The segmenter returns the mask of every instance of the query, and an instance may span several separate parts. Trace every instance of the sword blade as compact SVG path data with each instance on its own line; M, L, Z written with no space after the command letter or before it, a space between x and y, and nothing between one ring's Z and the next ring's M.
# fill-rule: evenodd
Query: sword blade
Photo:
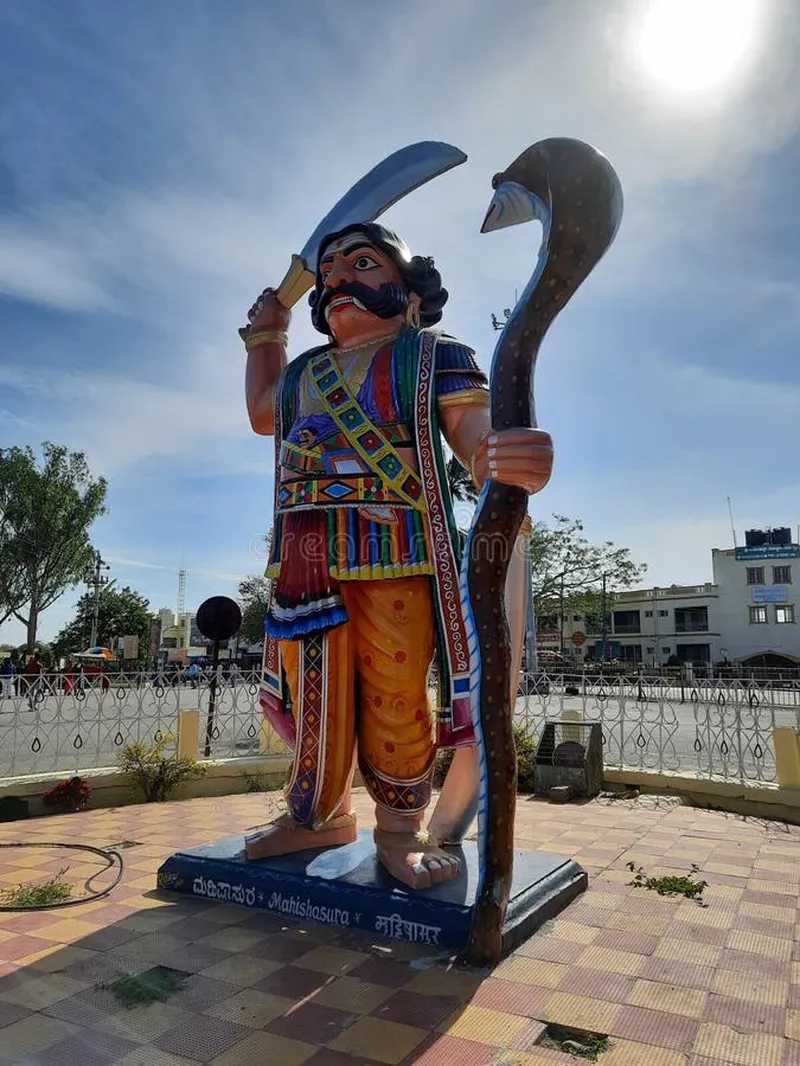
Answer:
M457 148L442 142L425 141L409 145L395 152L382 161L356 183L338 202L318 225L306 243L300 255L307 269L313 274L316 270L320 242L325 236L356 223L373 221L406 195L427 182L466 161L467 155Z

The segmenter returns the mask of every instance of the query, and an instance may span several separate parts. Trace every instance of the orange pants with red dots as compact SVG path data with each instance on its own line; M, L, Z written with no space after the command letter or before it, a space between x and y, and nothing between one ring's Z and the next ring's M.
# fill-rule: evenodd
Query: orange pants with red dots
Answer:
M341 589L349 621L320 634L280 643L281 659L291 696L297 734L293 765L287 792L289 809L298 823L315 829L335 815L349 786L356 758L366 786L376 803L397 814L413 815L424 810L430 800L435 754L435 719L428 693L428 674L435 648L435 628L431 579L424 577L342 582Z

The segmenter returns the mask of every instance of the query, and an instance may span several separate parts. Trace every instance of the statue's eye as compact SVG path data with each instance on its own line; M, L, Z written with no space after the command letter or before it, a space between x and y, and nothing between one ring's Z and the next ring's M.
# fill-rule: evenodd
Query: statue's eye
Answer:
M365 271L375 268L379 266L378 262L371 256L365 253L359 255L353 262L354 268L359 271Z

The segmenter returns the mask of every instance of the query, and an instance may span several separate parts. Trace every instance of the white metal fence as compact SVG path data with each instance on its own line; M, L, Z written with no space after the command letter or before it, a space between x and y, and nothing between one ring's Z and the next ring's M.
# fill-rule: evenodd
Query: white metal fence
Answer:
M714 680L685 684L669 678L649 679L553 674L521 686L514 719L538 738L544 723L578 711L585 721L602 724L605 768L691 773L741 783L769 783L777 780L772 730L780 725L800 730L800 686L791 683ZM176 732L179 711L199 707L201 721L200 756L204 756L207 738L212 758L248 756L282 751L273 733L264 733L258 699L259 671L217 679L213 720L206 735L211 687L206 677L196 683L136 674L94 678L72 688L61 676L45 676L31 691L14 690L0 698L0 779L45 772L72 773L98 767L113 767L122 748L135 741L153 742L159 735Z
M160 736L177 731L179 711L199 707L201 720L200 757L205 753L211 683L206 677L190 684L187 680L133 673L88 678L73 685L60 675L44 675L31 690L18 683L16 692L0 698L0 779L37 773L58 772L70 773L100 767L114 767L124 746L140 741L151 743ZM219 676L214 695L214 712L208 735L211 758L224 758L271 753L271 749L262 750L264 741L277 744L272 735L262 736L262 718L258 702L258 670L232 678Z

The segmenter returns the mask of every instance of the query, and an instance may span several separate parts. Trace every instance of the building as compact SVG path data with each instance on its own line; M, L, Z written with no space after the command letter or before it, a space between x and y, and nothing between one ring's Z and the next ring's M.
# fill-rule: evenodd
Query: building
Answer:
M792 540L789 527L747 531L744 548L712 549L713 582L695 586L675 585L611 593L607 597L606 621L567 611L557 632L547 631L548 645L566 648L578 659L615 659L656 668L671 663L690 663L699 666L727 661L754 668L797 668L800 664L800 635L794 589L800 578L800 545ZM537 634L537 645L547 647Z
M744 546L731 549L713 549L712 556L714 581L719 591L719 624L723 639L721 658L755 667L794 667L800 663L800 644L795 587L800 580L800 545L792 540L790 528L746 531Z
M583 619L587 639L582 648L584 655L590 658L615 658L634 664L659 667L673 661L707 664L718 659L721 637L719 629L718 591L712 583L696 586L673 586L620 592L609 595L604 648L601 619Z

